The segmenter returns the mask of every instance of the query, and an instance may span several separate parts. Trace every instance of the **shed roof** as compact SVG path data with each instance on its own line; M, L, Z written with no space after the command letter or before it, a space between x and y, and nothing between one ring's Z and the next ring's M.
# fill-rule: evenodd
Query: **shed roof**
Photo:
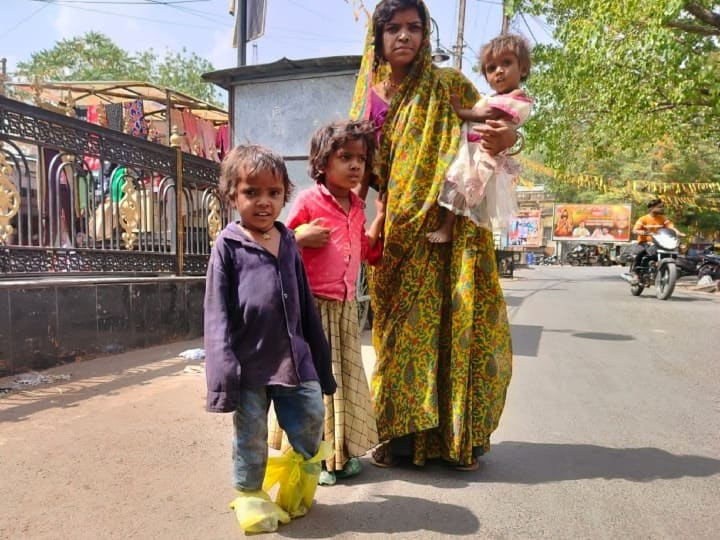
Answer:
M6 82L6 86L15 88L20 94L35 100L38 105L45 103L58 107L95 105L125 102L136 99L143 99L145 116L156 115L164 116L169 105L171 109L187 110L196 116L217 124L228 123L228 113L220 107L171 89L145 82L135 81L47 81L39 85L32 83Z
M357 71L360 66L362 57L358 55L351 55L292 60L285 57L271 63L236 67L207 73L202 75L205 80L212 82L228 90L234 86L270 79L290 79L330 73L344 73Z

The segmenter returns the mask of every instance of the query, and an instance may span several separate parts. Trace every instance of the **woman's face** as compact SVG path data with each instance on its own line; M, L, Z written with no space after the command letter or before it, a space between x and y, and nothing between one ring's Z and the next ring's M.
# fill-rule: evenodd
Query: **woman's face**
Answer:
M424 30L421 17L415 7L403 10L397 11L390 20L384 25L383 34L383 56L392 68L401 68L409 66L414 60L422 46Z

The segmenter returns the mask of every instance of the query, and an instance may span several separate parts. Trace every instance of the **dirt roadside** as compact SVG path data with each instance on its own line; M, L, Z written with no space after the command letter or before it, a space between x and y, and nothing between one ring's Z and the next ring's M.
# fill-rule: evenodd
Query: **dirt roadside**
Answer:
M70 375L68 379L0 395L0 538L14 539L183 538L209 539L238 537L239 531L227 505L233 494L229 484L229 448L231 416L209 414L204 411L205 381L200 362L177 357L179 352L203 345L197 340L62 366L42 372L50 377Z

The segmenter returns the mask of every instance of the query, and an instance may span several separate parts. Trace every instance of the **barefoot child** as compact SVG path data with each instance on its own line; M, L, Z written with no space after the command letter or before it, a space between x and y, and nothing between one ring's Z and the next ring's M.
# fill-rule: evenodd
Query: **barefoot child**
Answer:
M483 98L471 109L462 109L453 101L458 116L471 125L464 124L457 156L449 168L438 197L438 203L443 209L443 216L440 228L426 235L430 241L436 243L451 242L455 215L464 215L479 225L489 225L491 219L505 226L517 211L517 207L513 190L519 167L513 159L505 155L493 156L485 150L480 135L473 131L473 123L481 123L490 120L500 120L508 122L515 130L526 121L530 113L532 101L518 86L527 78L530 68L530 51L526 40L520 36L512 34L502 34L485 45L480 53L481 71L496 94Z
M331 349L333 374L338 382L337 393L324 399L326 408L324 438L334 444L334 454L325 461L325 468L320 477L320 484L333 485L337 479L356 475L360 470L359 457L378 444L377 430L361 355L355 286L362 261L377 262L381 252L380 235L384 220L384 203L376 203L376 216L366 233L365 205L353 190L359 187L371 168L375 142L374 127L367 122L347 121L324 126L317 130L310 141L309 174L317 182L314 187L300 192L288 215L287 226L295 229L312 290ZM275 439L275 447L281 442Z
M262 490L268 456L267 435L267 412L272 401L279 423L287 434L292 448L307 461L317 453L321 442L324 412L322 393L333 394L337 387L331 371L328 346L293 235L282 223L276 221L293 188L282 158L267 148L250 145L236 147L225 157L221 166L220 195L238 211L240 220L228 224L215 241L208 266L204 310L207 392L207 409L211 412L232 412L234 429L232 449L234 487L241 493L235 502L251 500L267 514L260 531L274 531L279 523L304 514L308 509L278 510ZM310 480L316 485L317 474Z

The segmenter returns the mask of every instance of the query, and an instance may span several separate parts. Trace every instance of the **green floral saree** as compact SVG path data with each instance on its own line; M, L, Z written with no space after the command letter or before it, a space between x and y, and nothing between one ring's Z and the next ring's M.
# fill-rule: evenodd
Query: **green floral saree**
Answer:
M490 436L499 423L512 370L511 338L505 303L499 281L491 231L476 226L462 216L455 220L453 244L431 244L425 235L439 226L440 216L436 200L444 174L459 145L460 121L451 107L450 95L460 96L463 106L469 108L479 99L477 91L463 75L454 69L438 69L432 65L429 46L424 47L393 99L384 124L375 167L381 191L387 191L387 217L384 230L385 244L382 262L373 273L371 284L372 305L374 310L373 339L377 360L371 383L380 439L387 440L412 435L414 463L438 457L457 463L468 463L476 456L489 449ZM370 29L351 111L352 118L368 118L371 87L386 76L386 66L373 72L372 29Z

